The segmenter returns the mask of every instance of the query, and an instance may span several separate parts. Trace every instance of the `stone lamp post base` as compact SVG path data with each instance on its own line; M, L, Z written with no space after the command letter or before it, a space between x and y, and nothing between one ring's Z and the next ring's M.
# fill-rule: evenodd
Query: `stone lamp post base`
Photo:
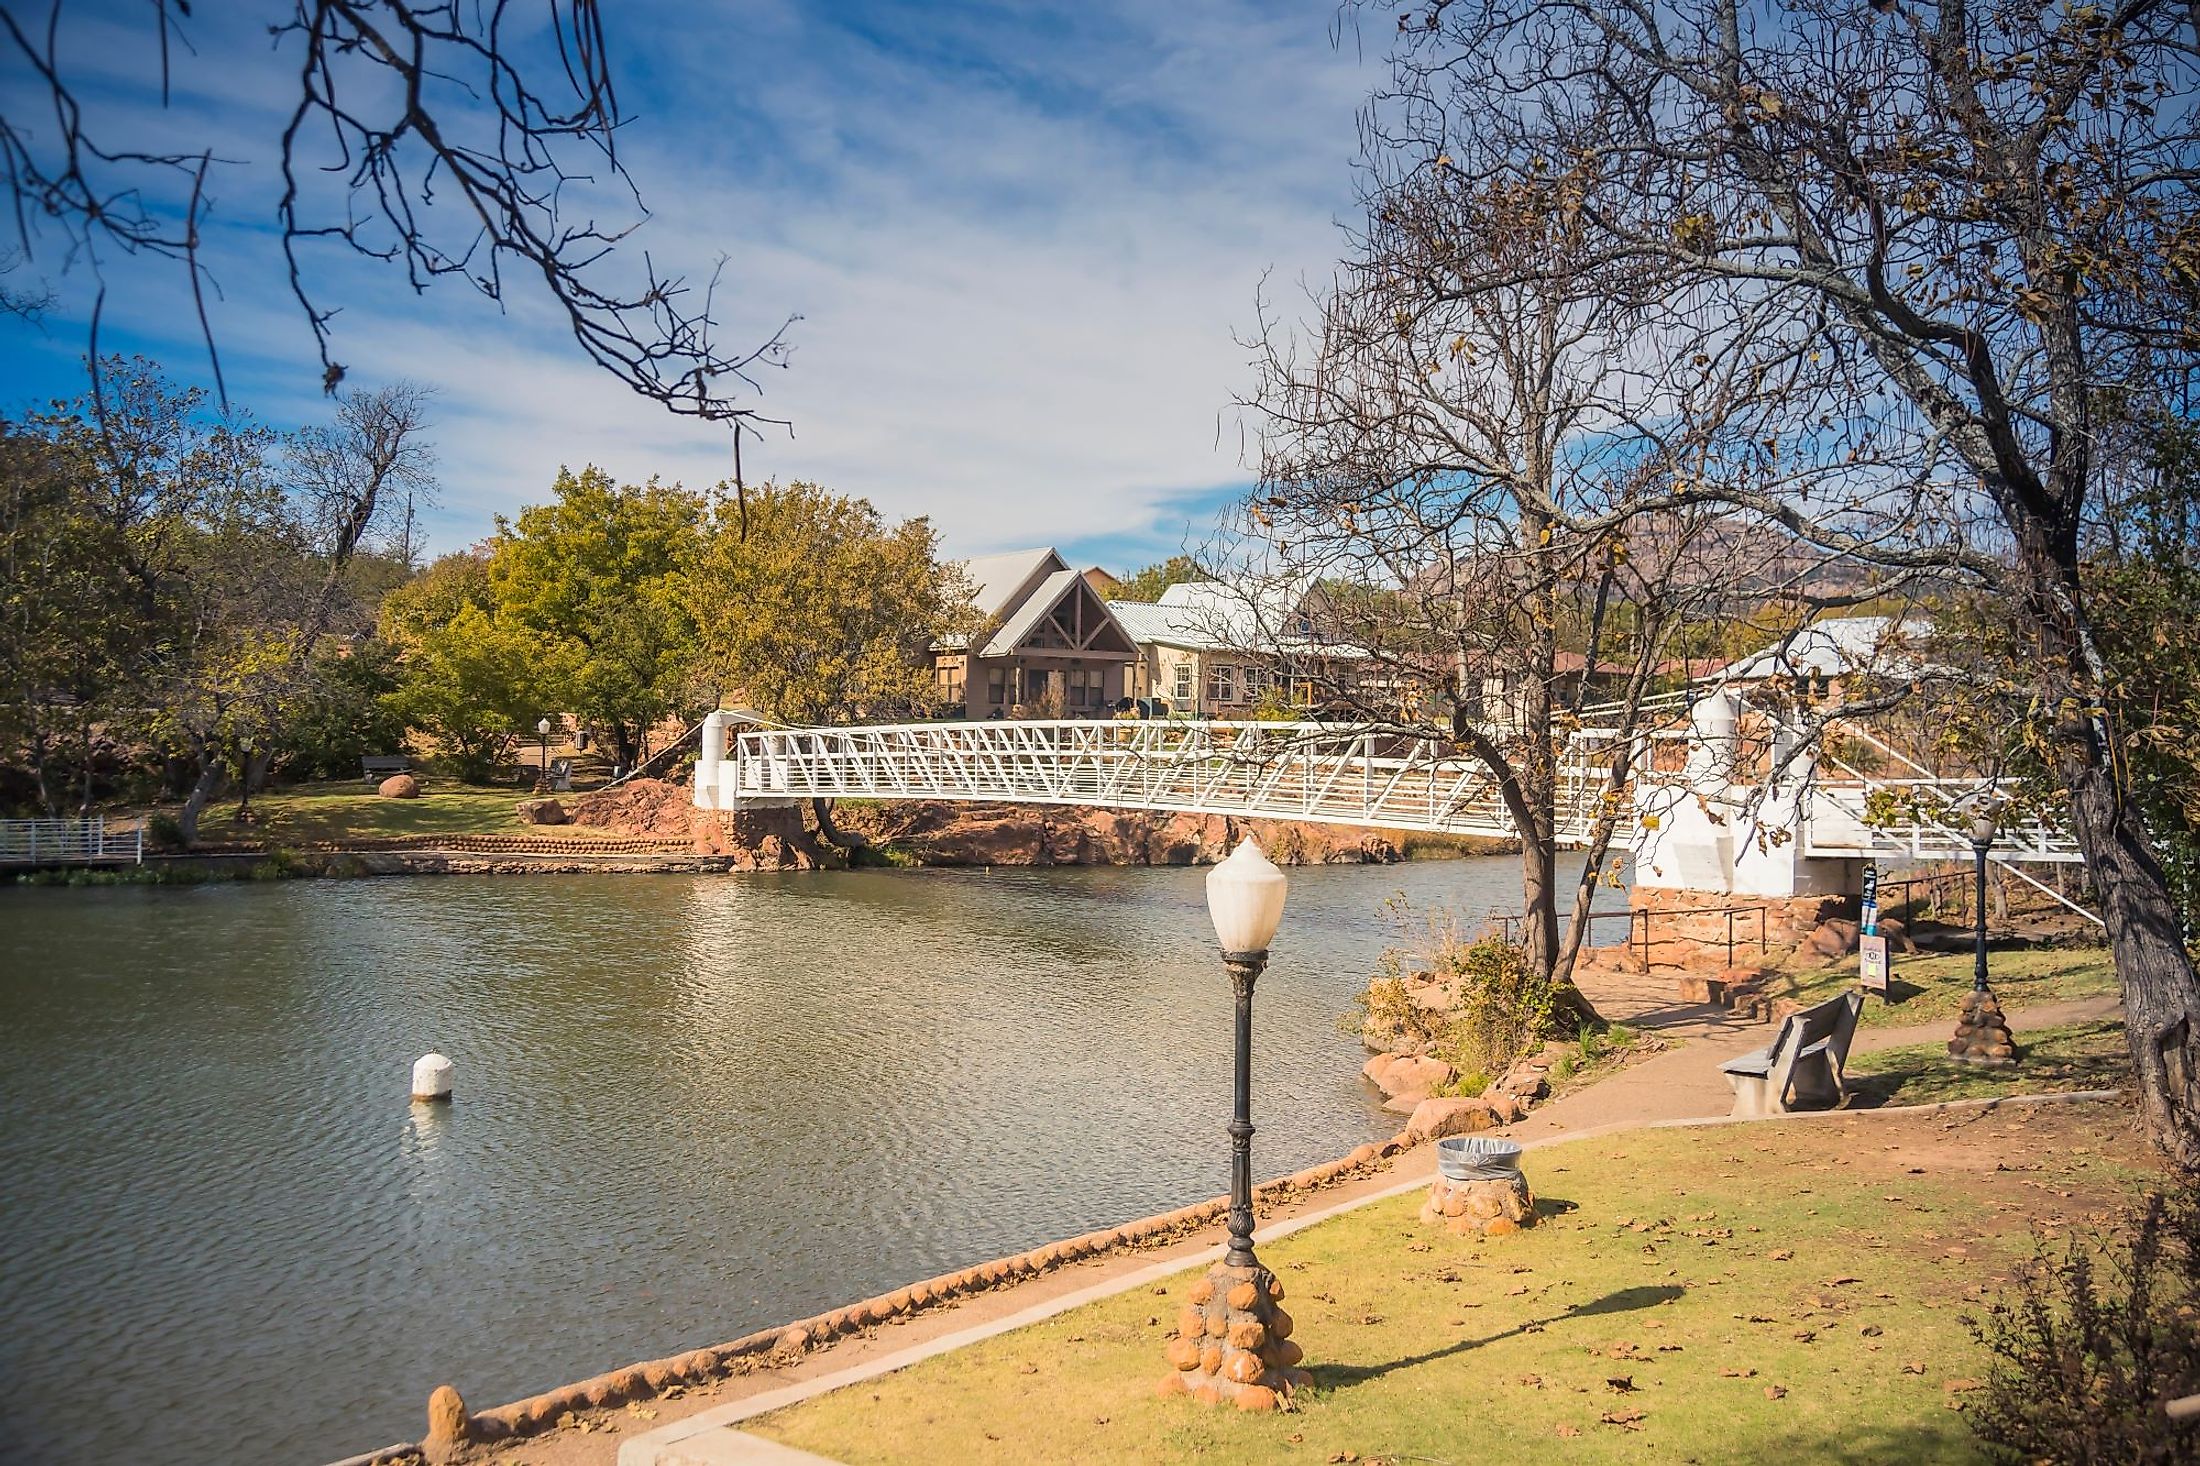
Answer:
M1188 1394L1206 1404L1230 1403L1247 1412L1282 1408L1293 1391L1311 1382L1309 1372L1298 1367L1304 1352L1290 1337L1294 1321L1279 1305L1284 1291L1281 1282L1262 1265L1236 1266L1220 1262L1191 1287L1166 1354L1175 1370L1158 1385L1162 1395Z
M1454 1235L1506 1235L1535 1224L1536 1216L1534 1199L1524 1176L1516 1172L1504 1178L1455 1181L1439 1176L1433 1183L1418 1218L1426 1225L1441 1221Z
M1964 1000L1955 1034L1947 1044L1949 1057L1956 1062L1993 1066L2012 1065L2016 1062L2013 1037L1997 1001L1990 990L1974 989Z

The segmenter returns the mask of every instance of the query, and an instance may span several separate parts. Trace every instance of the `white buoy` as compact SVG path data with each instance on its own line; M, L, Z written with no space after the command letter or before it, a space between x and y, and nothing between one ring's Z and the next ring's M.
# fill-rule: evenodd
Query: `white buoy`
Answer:
M411 1097L414 1102L447 1102L451 1099L453 1062L439 1053L430 1053L417 1060L412 1069Z

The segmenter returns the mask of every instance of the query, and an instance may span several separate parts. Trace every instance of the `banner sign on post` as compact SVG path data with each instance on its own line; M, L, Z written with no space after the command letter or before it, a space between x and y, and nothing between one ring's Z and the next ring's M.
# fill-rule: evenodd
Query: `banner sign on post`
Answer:
M1859 936L1860 984L1865 990L1885 995L1888 989L1889 973L1888 945L1886 936L1875 934Z
M1863 885L1859 933L1860 984L1864 990L1885 995L1888 989L1889 967L1887 938L1878 933L1877 862L1865 861L1863 869Z

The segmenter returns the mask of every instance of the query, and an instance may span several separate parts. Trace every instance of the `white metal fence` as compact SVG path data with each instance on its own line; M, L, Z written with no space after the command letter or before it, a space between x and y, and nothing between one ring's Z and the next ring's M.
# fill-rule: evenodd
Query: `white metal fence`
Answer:
M83 819L48 819L0 820L0 865L69 865L143 862L143 827L110 828L104 818Z

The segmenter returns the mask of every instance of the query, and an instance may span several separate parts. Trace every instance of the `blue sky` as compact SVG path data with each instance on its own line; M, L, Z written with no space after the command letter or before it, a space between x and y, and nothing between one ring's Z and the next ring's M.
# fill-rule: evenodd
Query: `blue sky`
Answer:
M746 452L750 477L808 478L870 498L891 515L930 514L955 554L1054 542L1081 558L1129 568L1197 540L1247 477L1232 397L1252 386L1245 348L1262 282L1290 314L1341 251L1335 222L1352 214L1353 109L1377 79L1383 36L1335 38L1335 4L997 5L616 2L605 6L627 128L621 146L653 215L629 246L695 276L724 254L733 330L757 333L798 312L790 370L767 374L761 407L795 426ZM434 387L443 502L429 528L438 550L486 533L494 515L541 497L560 463L596 462L622 477L712 482L731 471L724 431L672 419L587 363L532 294L497 307L449 281L415 296L395 274L322 251L309 257L318 284L341 304L335 352L360 384L400 376ZM143 0L70 1L62 57L108 113L116 141L208 139L228 158L207 251L221 292L214 318L232 396L283 426L323 414L306 324L281 286L267 170L282 121L290 58L265 40L278 0L199 5L165 112L154 89L156 44ZM153 354L183 380L210 381L176 266L121 257L63 271L59 237L43 237L10 282L48 281L60 301L41 329L0 321L0 403L10 408L77 390L92 292L107 284L103 346ZM36 102L12 53L0 81L11 118Z

